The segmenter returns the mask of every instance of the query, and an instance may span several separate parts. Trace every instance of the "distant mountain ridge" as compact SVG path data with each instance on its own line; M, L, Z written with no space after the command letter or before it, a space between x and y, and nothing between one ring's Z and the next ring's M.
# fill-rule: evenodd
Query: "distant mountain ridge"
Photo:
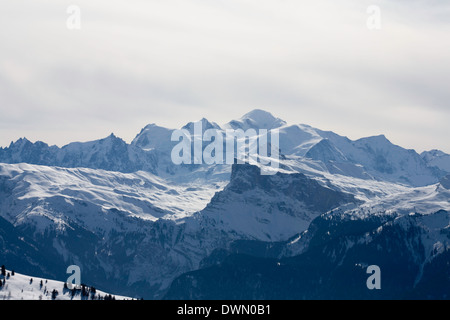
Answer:
M21 138L6 148L0 148L0 162L7 163L24 163L72 168L81 167L123 172L134 172L140 170L154 172L154 157L151 153L126 143L125 141L112 134L103 139L87 142L74 142L60 148L56 146L49 146L45 143L40 141L33 143L25 138Z
M383 180L415 186L423 186L437 183L441 178L450 173L450 155L438 150L425 152L420 155L413 150L409 150L393 144L383 135L365 138L354 141L329 131L324 131L305 125L291 125L265 111L257 109L246 114L240 119L231 121L221 126L204 118L200 120L203 130L214 129L224 133L226 129L255 129L280 130L280 151L284 157L299 157L316 161L326 172L369 179ZM62 147L50 146L40 141L33 143L23 137L4 148L0 148L0 163L25 163L73 168L81 167L129 173L141 170L159 174L175 175L179 168L171 163L170 153L176 142L171 141L171 135L174 130L151 124L141 130L130 144L112 134L106 138L87 142L74 142ZM194 122L190 122L182 128L193 132ZM227 171L231 172L229 165Z

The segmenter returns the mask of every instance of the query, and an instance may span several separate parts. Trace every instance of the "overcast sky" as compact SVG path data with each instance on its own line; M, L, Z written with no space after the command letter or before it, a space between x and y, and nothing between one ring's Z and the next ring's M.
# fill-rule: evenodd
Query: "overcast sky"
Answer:
M421 151L435 148L450 152L450 0L347 1L325 0L304 1L278 0L70 0L15 0L2 2L0 10L0 146L5 146L21 137L61 146L73 141L84 141L102 138L113 132L128 142L149 122L174 128L203 117L221 124L236 118L255 108L264 109L292 124L303 123L355 139L383 133L395 144ZM66 24L77 17L66 11L71 4L79 7L81 15L81 29L71 30ZM381 29L369 30L367 20L374 21L373 11L366 12L371 4L379 7L381 15Z

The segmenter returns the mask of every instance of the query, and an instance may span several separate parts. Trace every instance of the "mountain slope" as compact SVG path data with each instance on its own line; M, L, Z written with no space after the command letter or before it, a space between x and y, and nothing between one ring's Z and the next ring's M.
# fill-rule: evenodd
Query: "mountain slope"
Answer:
M301 254L292 257L264 258L250 255L231 254L209 267L185 274L175 279L165 299L282 299L450 299L450 275L448 266L450 255L449 230L450 214L444 210L429 215L369 217L360 221L337 215L324 215L313 221L307 233L303 233L309 243ZM376 265L380 267L381 290L369 290L366 283L370 274L366 273L368 265Z
M224 189L213 197L208 205L201 213L208 221L213 220L215 225L226 233L240 233L241 237L266 241L277 241L284 240L307 228L311 220L318 215L344 204L357 203L353 196L348 194L325 187L313 180L300 173L278 173L273 176L267 176L261 175L258 167L245 164L243 165L233 165L230 183Z
M122 300L130 300L131 298L123 296L113 295L110 294L89 286L84 285L84 290L81 286L72 291L67 288L64 288L64 282L26 275L15 272L13 274L12 270L6 270L6 276L0 275L0 280L5 283L0 286L0 300L103 300L107 299Z
M442 174L437 172L426 163L418 153L413 150L408 150L393 144L383 135L365 138L354 141L331 132L316 130L317 134L326 140L321 140L312 146L304 156L321 161L331 167L336 167L340 170L333 172L352 176L352 170L348 171L345 169L349 165L353 165L361 166L366 172L365 176L380 180L406 184L412 186L424 186L438 182Z
M450 172L450 155L443 152L439 150L430 150L432 151L428 151L421 153L421 156L428 165L428 166L435 167L441 170L446 172Z
M253 129L257 130L262 129L269 129L267 130L278 128L283 126L287 123L285 121L275 117L268 112L260 109L255 109L247 113L237 120L233 120L224 125L224 129L241 129L245 131L249 129Z

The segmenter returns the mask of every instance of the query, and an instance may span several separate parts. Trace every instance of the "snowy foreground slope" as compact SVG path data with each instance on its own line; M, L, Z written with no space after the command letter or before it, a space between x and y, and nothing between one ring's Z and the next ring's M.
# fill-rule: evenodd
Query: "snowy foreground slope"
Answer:
M112 295L92 287L85 286L84 292L81 287L73 289L73 291L64 286L64 282L58 281L16 273L11 270L6 270L7 277L0 275L0 278L3 284L0 287L0 300L106 300L110 299L119 300L131 300L128 297L116 295Z
M130 144L113 135L96 141L70 144L61 148L21 139L0 150L0 260L18 272L48 279L67 279L66 269L70 265L79 265L84 283L126 296L146 299L213 298L346 298L404 298L402 288L410 293L409 297L450 297L445 280L449 269L450 156L436 150L420 154L394 145L384 136L369 137L354 141L331 132L319 130L306 125L291 125L261 110L255 110L222 126L204 119L200 120L203 129L213 128L223 133L227 129L260 129L279 130L281 155L279 173L263 177L258 166L248 164L174 165L169 155L175 143L169 140L173 130L151 124L142 129ZM383 295L371 296L353 278L367 263L380 265L390 280ZM192 133L197 123L191 122L182 128Z

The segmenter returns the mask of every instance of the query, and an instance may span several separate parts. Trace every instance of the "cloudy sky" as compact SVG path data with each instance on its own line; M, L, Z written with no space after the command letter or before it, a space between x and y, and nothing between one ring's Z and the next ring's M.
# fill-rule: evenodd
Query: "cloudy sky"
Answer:
M47 0L16 0L2 2L0 13L0 146L7 146L12 141L24 136L33 141L39 140L60 146L73 141L85 141L105 137L112 132L130 142L144 125L154 123L174 128L205 117L220 124L241 116L254 108L264 109L292 124L303 123L325 130L330 130L353 139L384 133L393 143L421 151L435 148L450 152L450 1L444 0L350 0L346 1L324 0L306 1L294 0ZM381 29L369 29L377 18L368 6L379 8ZM80 29L73 29L77 22L76 12L68 10L72 4L80 9Z

